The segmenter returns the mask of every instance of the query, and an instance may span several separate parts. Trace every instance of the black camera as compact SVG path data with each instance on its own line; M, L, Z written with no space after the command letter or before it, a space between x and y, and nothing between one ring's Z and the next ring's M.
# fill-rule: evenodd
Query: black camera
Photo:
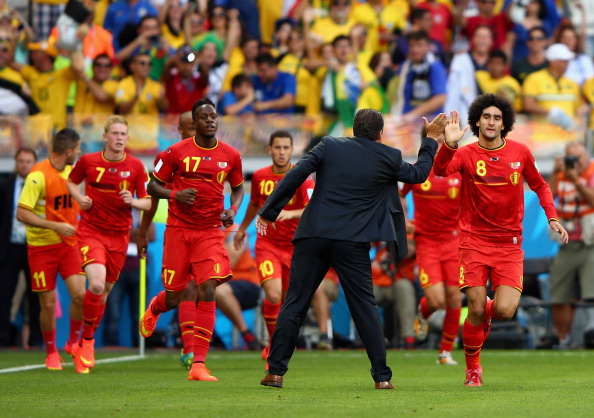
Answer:
M567 169L573 169L575 168L575 164L579 161L579 157L572 155L566 155L564 158L564 164Z

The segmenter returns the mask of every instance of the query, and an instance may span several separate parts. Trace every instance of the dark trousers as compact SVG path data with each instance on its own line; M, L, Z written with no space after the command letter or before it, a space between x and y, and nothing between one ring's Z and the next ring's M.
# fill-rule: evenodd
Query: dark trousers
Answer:
M134 347L138 346L138 329L139 325L138 321L139 309L139 269L121 270L118 281L112 289L108 298L103 321L104 325L103 332L103 339L104 345L111 346L116 346L121 345L120 340L120 319L121 315L127 315L124 311L125 302L127 299L131 326L131 342Z
M334 267L337 273L345 294L348 306L360 337L365 346L371 365L371 373L375 382L391 380L392 373L386 362L386 350L382 326L373 291L369 253L369 243L364 243L316 238L304 238L296 241L292 260L288 292L278 317L268 360L269 372L276 375L284 375L288 369L288 364L296 346L301 326L307 314L313 295L330 267Z
M27 283L27 291L26 296L27 300L30 331L30 336L29 341L22 343L34 346L41 346L42 340L39 322L40 308L38 297L31 289L30 276L26 245L15 245L11 244L7 246L7 253L4 255L3 260L0 264L0 347L5 347L16 343L10 339L11 326L10 319L10 313L12 305L12 299L14 295L18 281L20 272L24 270Z

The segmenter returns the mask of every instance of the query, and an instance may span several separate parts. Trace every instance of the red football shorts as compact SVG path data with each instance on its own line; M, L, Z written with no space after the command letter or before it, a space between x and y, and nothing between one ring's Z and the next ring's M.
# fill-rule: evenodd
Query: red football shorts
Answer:
M460 267L459 274L459 284L461 291L468 287L485 286L490 277L492 285L491 289L494 290L501 285L506 285L515 288L521 292L523 289L523 265L524 253L521 248L521 244L502 244L498 246L489 246L473 243L467 246L461 246L459 252L459 263Z
M164 245L162 279L165 290L176 292L184 290L190 280L199 285L213 278L220 284L228 280L233 276L227 252L224 245L225 234L218 228L204 230L197 230L186 228L167 227L164 236Z
M46 246L28 246L28 258L31 276L32 290L36 292L50 291L56 289L56 281L58 272L64 280L76 274L82 274L81 257L76 245L72 246L62 243L64 242Z
M260 279L260 284L272 279L282 279L282 289L284 293L288 290L291 261L294 247L292 244L283 246L258 237L255 248L255 260L258 267L258 272Z
M83 267L90 264L100 264L106 266L106 282L116 283L124 263L127 255L129 239L129 231L119 232L111 231L103 233L86 229L78 229L77 236L82 257L82 263Z
M421 287L425 288L438 283L444 282L446 286L459 286L459 266L458 261L459 235L446 234L430 237L422 235L415 236L416 256L419 272L419 279Z

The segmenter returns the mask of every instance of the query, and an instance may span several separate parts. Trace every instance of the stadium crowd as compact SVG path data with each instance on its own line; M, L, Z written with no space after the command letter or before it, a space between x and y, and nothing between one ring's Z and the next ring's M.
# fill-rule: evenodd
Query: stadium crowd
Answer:
M350 134L356 109L371 108L409 122L457 109L465 125L470 103L484 92L505 96L521 112L568 130L585 123L594 128L594 50L594 13L594 1L558 2L551 0L365 0L97 0L31 0L27 17L0 0L0 114L26 116L31 127L58 131L68 127L83 134L91 127L102 127L109 114L123 115L130 127L141 126L150 134L128 138L127 150L155 156L159 150L157 133L162 120L183 126L179 116L191 110L197 101L208 97L221 115L233 115L246 122L252 115L325 115L335 120L344 133ZM415 224L408 224L410 255L406 260L391 260L384 244L378 243L374 254L374 282L378 302L386 306L385 334L391 345L414 349L427 324L420 317L413 328L417 308L418 274L414 260ZM549 182L554 192L570 200L577 186L587 188L583 202L565 207L569 219L594 213L594 174L585 149L571 146L567 153L582 159L574 180L564 175L565 166L559 161ZM565 288L553 296L553 315L561 347L570 347L569 330L573 314L569 305L578 295ZM10 337L10 302L17 282L3 284L0 347L15 343ZM23 345L41 346L36 299L29 297L31 337L26 336ZM27 148L16 155L17 177L24 178L33 164L35 152ZM579 275L593 277L589 264L592 245L587 242ZM329 301L325 297L316 314L324 331ZM238 319L247 346L258 349L251 331ZM8 245L23 245L24 233L13 230ZM319 348L332 348L327 332L322 331ZM267 301L277 305L281 299L267 295ZM420 304L427 317L434 310ZM584 280L582 291L594 291ZM453 336L445 344L451 352ZM569 181L571 190L558 187ZM575 245L584 244L578 234ZM1 259L3 268L11 260ZM443 300L435 305L445 309ZM456 363L449 357L444 364Z

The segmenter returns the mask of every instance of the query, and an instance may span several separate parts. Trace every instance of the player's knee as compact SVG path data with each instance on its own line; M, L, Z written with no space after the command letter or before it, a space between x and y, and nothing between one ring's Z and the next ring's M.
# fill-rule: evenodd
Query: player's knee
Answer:
M105 288L105 283L104 283L100 281L91 281L89 285L89 291L94 294L97 295L103 295Z
M49 314L53 315L55 311L56 305L56 300L54 299L47 298L45 299L40 301L40 308L43 314Z
M76 292L70 295L71 297L71 304L74 306L78 307L82 307L83 303L84 293L84 291L80 292Z
M494 306L494 311L496 318L500 320L505 321L511 320L515 313L515 307L511 306L503 306L505 307Z
M272 304L277 304L281 302L281 300L282 292L270 291L266 294L266 299Z
M445 309L446 307L445 297L442 295L439 296L427 297L427 304L430 310L433 311L440 309Z

